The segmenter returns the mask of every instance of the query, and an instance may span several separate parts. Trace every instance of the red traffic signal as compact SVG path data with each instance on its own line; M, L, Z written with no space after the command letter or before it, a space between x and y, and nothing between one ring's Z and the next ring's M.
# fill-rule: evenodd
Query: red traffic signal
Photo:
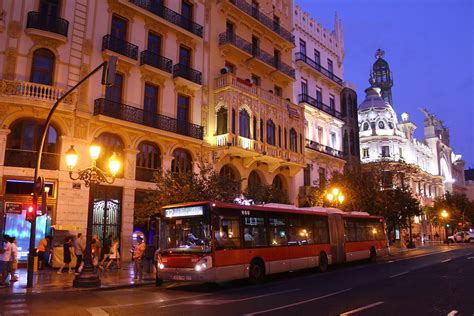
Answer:
M29 205L26 209L25 219L30 222L32 222L36 217L36 213L34 207L31 205Z

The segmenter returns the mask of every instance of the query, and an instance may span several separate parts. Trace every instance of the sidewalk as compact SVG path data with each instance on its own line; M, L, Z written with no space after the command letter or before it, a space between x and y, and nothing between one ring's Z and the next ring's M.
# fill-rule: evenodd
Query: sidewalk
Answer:
M85 289L73 288L72 286L75 275L74 273L69 274L66 268L62 274L57 274L57 269L48 268L34 273L33 282L33 288L27 289L26 285L27 281L27 268L21 268L16 271L19 281L7 287L0 285L0 296L3 294L14 294L37 293L65 291L90 290L92 289ZM122 263L121 269L113 269L103 272L99 272L101 283L100 289L112 289L147 285L155 283L155 275L152 273L146 273L146 264L142 281L134 280L133 262L129 263Z
M403 258L414 257L422 255L428 255L428 254L444 252L470 246L470 244L451 244L449 245L442 242L432 242L420 245L417 245L416 248L396 247L391 246L389 255L382 257L380 261L384 261L391 260L399 258Z

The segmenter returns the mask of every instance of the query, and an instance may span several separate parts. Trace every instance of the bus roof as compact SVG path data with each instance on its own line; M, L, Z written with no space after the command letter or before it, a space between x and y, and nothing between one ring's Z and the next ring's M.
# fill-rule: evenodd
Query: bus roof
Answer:
M339 209L335 208L313 207L297 207L293 205L286 204L270 203L262 205L245 205L212 201L202 201L198 202L191 202L168 205L161 208L165 209L190 206L207 204L213 207L219 207L237 209L244 209L249 210L269 212L269 211L276 212L294 213L326 215L331 214L340 214L344 217L365 218L384 218L381 216L374 216L364 212L345 212Z

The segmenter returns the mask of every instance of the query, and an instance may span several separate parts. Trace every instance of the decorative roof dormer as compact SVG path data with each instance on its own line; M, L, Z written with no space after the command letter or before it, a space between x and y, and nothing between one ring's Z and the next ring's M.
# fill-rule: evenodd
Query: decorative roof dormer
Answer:
M383 59L385 52L379 48L375 53L376 61L373 65L371 76L375 81L375 86L381 89L381 94L383 99L391 105L393 106L391 87L393 86L393 77L389 65L386 60Z

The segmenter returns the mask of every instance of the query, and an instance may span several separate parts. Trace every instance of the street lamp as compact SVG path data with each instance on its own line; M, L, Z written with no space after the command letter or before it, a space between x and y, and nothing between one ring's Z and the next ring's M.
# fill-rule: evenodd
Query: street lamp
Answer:
M448 244L448 229L447 218L449 217L449 213L445 210L442 210L441 212L441 216L445 221L444 225L445 231L445 243Z
M101 283L98 273L94 269L92 262L91 246L92 234L92 225L93 213L94 195L95 189L98 184L103 183L112 184L115 180L115 175L119 172L121 165L115 152L112 155L109 159L109 163L108 167L110 176L99 168L97 166L97 161L100 155L101 149L100 145L93 141L89 148L89 152L91 159L91 166L77 171L77 176L74 176L73 170L76 166L78 161L78 155L72 144L66 154L66 163L69 170L70 179L75 180L81 180L85 182L85 186L89 188L89 199L87 223L87 235L84 262L84 266L80 274L76 276L73 282L73 287L89 288L94 287L99 287Z
M343 203L345 199L345 197L342 193L338 188L334 188L333 187L332 192L327 193L326 197L330 202L335 204L337 206Z

